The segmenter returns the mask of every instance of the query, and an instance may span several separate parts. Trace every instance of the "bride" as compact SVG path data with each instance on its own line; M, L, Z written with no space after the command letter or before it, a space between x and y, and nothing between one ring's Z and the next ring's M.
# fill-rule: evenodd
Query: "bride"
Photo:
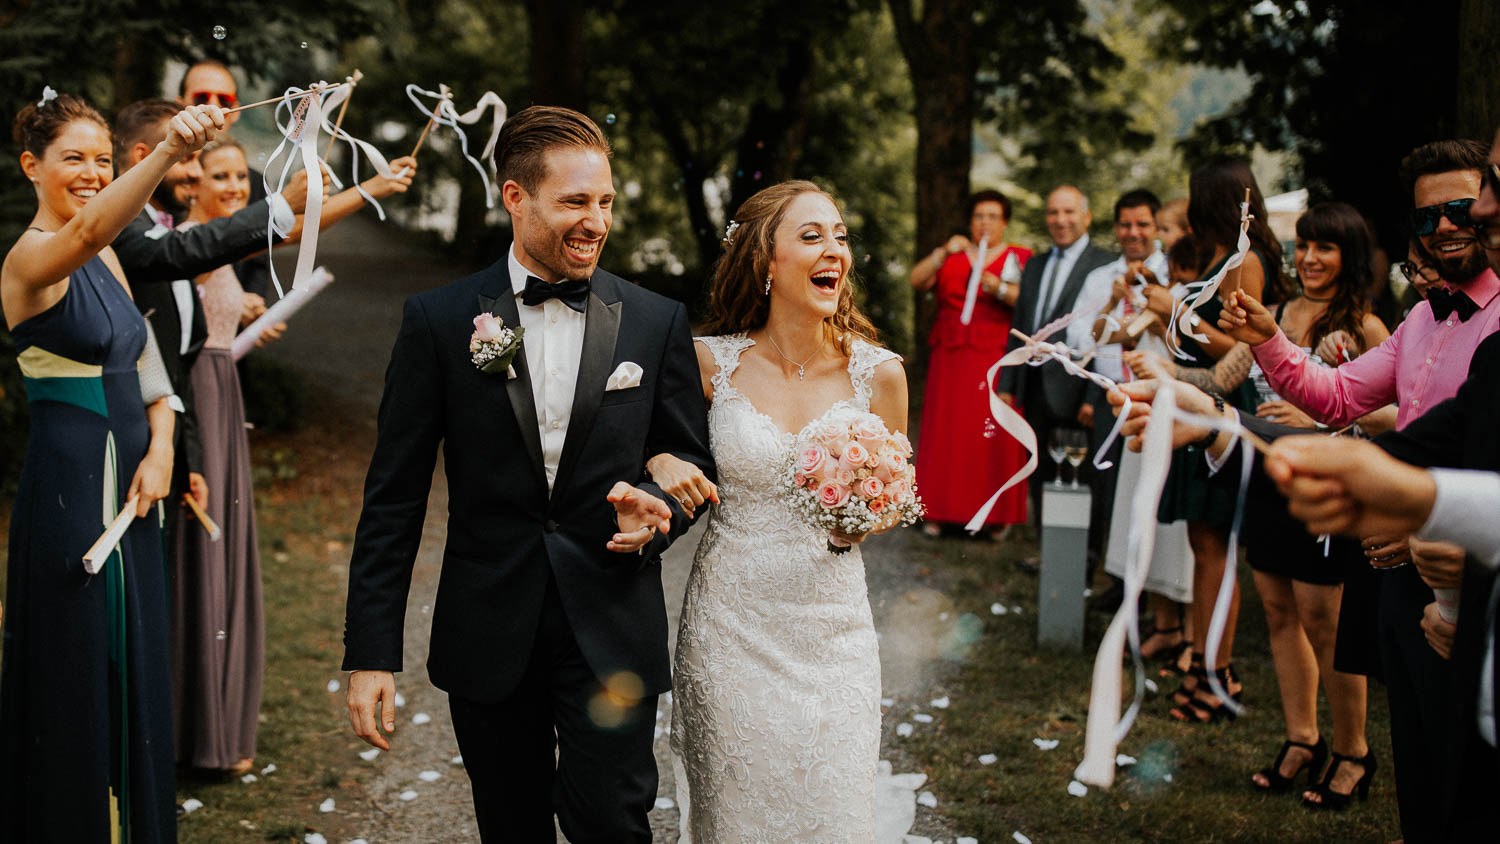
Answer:
M764 189L742 204L725 238L726 251L715 268L707 336L696 342L713 452L721 485L716 489L693 465L659 454L647 466L660 485L690 508L717 500L696 555L686 592L675 655L672 745L684 767L688 790L683 841L875 841L875 791L880 738L880 666L857 535L840 537L856 546L845 554L830 553L826 534L808 525L781 497L783 467L800 431L845 415L873 411L893 433L907 428L907 385L899 357L875 343L876 330L854 305L847 229L832 197L809 181L791 181Z

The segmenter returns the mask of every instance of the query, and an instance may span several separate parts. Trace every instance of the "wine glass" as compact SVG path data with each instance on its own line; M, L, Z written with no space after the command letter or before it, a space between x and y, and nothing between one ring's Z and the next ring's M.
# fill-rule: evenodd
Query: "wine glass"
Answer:
M1064 432L1065 455L1067 462L1074 468L1071 489L1078 489L1079 470L1088 453L1089 437L1088 432L1076 429L1068 429Z
M1050 433L1047 446L1048 455L1054 463L1055 467L1054 473L1055 477L1054 483L1061 484L1060 467L1066 456L1066 430L1061 428L1054 428Z

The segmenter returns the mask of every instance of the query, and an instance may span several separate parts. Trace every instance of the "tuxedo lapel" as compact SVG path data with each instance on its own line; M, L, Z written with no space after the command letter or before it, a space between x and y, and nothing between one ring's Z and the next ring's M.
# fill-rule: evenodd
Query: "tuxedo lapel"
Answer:
M511 365L517 373L514 379L499 373L489 377L505 379L505 389L528 455L539 474L545 479L545 470L534 398L524 345L527 340L523 337L523 348L515 355ZM488 312L498 316L508 327L519 327L520 321L515 298L502 262L494 277L484 283L478 298L479 312Z
M622 304L612 279L595 273L587 303L585 331L567 432L553 488L554 492L564 486L576 462L599 409L613 362L621 316Z

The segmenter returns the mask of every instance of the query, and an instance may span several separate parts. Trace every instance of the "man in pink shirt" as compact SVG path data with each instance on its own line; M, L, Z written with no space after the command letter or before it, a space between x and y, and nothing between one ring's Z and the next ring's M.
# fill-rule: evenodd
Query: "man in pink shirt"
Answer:
M1398 430L1457 392L1467 377L1473 352L1486 337L1500 329L1500 278L1490 266L1470 213L1480 195L1488 149L1477 141L1439 141L1417 148L1401 164L1401 176L1414 204L1410 222L1420 256L1438 270L1444 284L1433 287L1386 342L1335 369L1317 366L1277 328L1273 318L1257 303L1235 295L1224 310L1220 325L1238 340L1248 343L1275 392L1319 421L1337 429L1388 403L1398 403ZM1391 711L1391 732L1402 826L1407 840L1418 840L1443 825L1435 813L1446 802L1440 790L1449 747L1451 665L1428 646L1421 625L1425 607L1433 601L1433 591L1412 565L1382 573L1377 642ZM1445 580L1428 581L1433 585L1457 587L1462 574L1463 552L1457 546L1420 545L1424 570L1442 569ZM1397 567L1411 559L1406 537L1365 539L1366 550L1379 565Z

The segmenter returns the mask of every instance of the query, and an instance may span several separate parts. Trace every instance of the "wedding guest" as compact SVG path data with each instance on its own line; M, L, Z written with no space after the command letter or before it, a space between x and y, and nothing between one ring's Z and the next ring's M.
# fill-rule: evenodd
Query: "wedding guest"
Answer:
M1246 506L1246 554L1266 616L1287 736L1273 764L1251 776L1255 788L1276 792L1289 791L1305 769L1309 784L1319 780L1329 748L1317 724L1317 685L1321 679L1333 721L1333 761L1317 786L1304 794L1304 804L1313 807L1344 809L1355 791L1366 794L1377 763L1365 740L1366 684L1363 673L1346 673L1335 665L1335 641L1341 636L1340 613L1345 578L1360 578L1368 567L1357 543L1342 538L1329 540L1311 535L1287 513L1283 499L1262 473L1253 477ZM1297 220L1294 260L1302 292L1277 306L1275 313L1280 328L1316 361L1328 366L1357 356L1388 338L1384 324L1367 309L1364 293L1372 285L1372 242L1366 223L1355 209L1343 203L1314 205ZM1256 415L1293 427L1316 430L1316 422L1272 392L1260 390Z
M1121 255L1089 272L1076 298L1080 306L1108 298L1098 315L1082 314L1066 328L1066 341L1071 348L1094 350L1088 368L1118 382L1126 376L1122 355L1127 344L1133 348L1144 330L1137 298L1138 290L1150 285L1164 286L1168 276L1167 258L1157 247L1156 214L1161 204L1155 195L1143 189L1125 192L1114 204L1113 230ZM1104 456L1111 467L1094 471L1091 481L1090 517L1091 533L1104 543L1113 540L1117 480L1122 473L1121 460L1122 442L1116 441ZM1096 455L1105 444L1114 422L1101 388L1089 383L1085 389L1085 401L1092 405L1090 451ZM1101 557L1108 558L1108 544L1103 545ZM1153 655L1158 649L1155 645L1147 650ZM1171 625L1179 635L1181 625ZM1111 591L1123 588L1118 583Z
M204 531L180 532L173 557L172 651L178 763L242 776L253 767L264 661L262 594L249 449L239 377L230 348L246 316L246 296L232 266L226 264L195 278L208 333L190 373L202 441L209 515L222 529L221 541L212 541ZM188 229L238 213L248 203L250 174L242 146L226 135L206 145L199 156L202 175L189 219L182 226ZM336 224L365 202L353 188L328 199L322 226ZM411 171L399 179L372 178L363 185L377 199L408 188ZM395 161L396 170L416 164L408 158Z
M1224 310L1222 326L1250 345L1272 388L1315 420L1340 428L1373 409L1396 401L1398 431L1457 391L1477 345L1500 326L1500 282L1481 248L1470 212L1480 193L1485 160L1485 146L1473 141L1437 141L1415 149L1401 164L1402 182L1412 202L1411 222L1422 257L1436 266L1446 286L1434 286L1387 341L1334 370L1309 365L1306 355L1280 331L1266 309L1237 295ZM1429 648L1419 627L1425 607L1435 599L1416 566L1405 566L1385 574L1381 592L1378 645L1391 713L1392 748L1404 834L1411 839L1441 823L1434 813L1445 797L1438 791L1450 723L1442 698L1430 692L1450 683L1451 668ZM1365 553L1378 564L1397 565L1412 558L1405 537L1365 537Z
M1187 222L1188 199L1178 198L1164 203L1157 214L1158 232L1162 249L1169 250L1183 237L1191 232Z
M1280 267L1281 247L1269 229L1262 194L1248 165L1242 161L1226 161L1200 167L1191 175L1188 218L1194 236L1208 256L1205 277L1213 278L1235 252L1241 228L1241 205L1248 189L1250 196L1249 238L1251 245L1235 275L1235 287L1252 300L1280 301L1285 296ZM1192 624L1196 636L1206 637L1218 591L1225 574L1229 532L1235 508L1235 492L1208 482L1205 462L1194 448L1175 454L1157 517L1162 524L1186 519L1194 558ZM1210 691L1204 654L1206 641L1196 641L1188 675L1173 697L1172 717L1187 723L1207 723L1236 713ZM1216 297L1188 317L1188 323L1207 340L1203 343L1179 333L1181 348L1190 357L1180 366L1208 369L1231 351L1236 341L1213 326L1221 306ZM1219 682L1231 697L1238 697L1241 684L1231 664L1240 595L1236 582L1230 601L1227 620L1214 663ZM1228 401L1239 408L1254 409L1253 389L1247 381L1239 380L1225 393Z
M22 170L35 189L36 212L0 267L0 305L16 342L30 406L30 434L10 526L6 622L0 691L0 840L174 842L176 832L165 599L160 532L151 510L170 488L174 414L165 397L145 406L138 367L149 333L130 296L124 273L108 244L134 217L173 164L199 147L224 125L218 108L192 108L174 118L166 136L136 168L115 180L109 129L101 115L81 98L47 89L40 103L21 110L14 129ZM131 505L137 517L93 577L80 560L115 512Z
M914 266L909 281L919 291L935 290L938 312L928 339L931 348L920 441L921 457L916 463L928 518L922 529L928 536L939 536L942 524L961 525L1028 460L1024 448L1012 438L981 426L990 420L986 372L1004 353L1020 288L1020 274L1032 251L1004 240L1012 202L999 191L982 190L969 198L969 236L956 234ZM1026 522L1026 491L1018 485L1001 497L986 519L985 526L994 536L1007 525ZM970 323L965 326L961 318L980 240L988 240L985 261Z
M1046 226L1053 245L1049 252L1023 269L1021 288L1014 309L1013 327L1028 335L1074 309L1080 290L1089 271L1114 259L1113 254L1092 244L1088 230L1093 220L1086 195L1074 186L1065 184L1054 189L1047 197L1045 209ZM1049 362L1039 367L1021 366L1003 368L995 388L1001 399L1021 409L1043 448L1056 428L1086 429L1092 425L1092 406L1083 403L1085 380L1067 374L1059 363ZM1044 460L1030 478L1031 509L1037 524L1041 524L1041 492L1044 484L1054 478L1058 468ZM1017 348L1021 341L1013 336L1008 339L1006 351Z
M1141 636L1141 655L1162 662L1161 677L1183 676L1189 668L1194 631L1191 626L1191 613L1193 565L1185 521L1156 525L1152 557L1145 581L1149 614L1153 620L1153 628ZM1205 264L1196 239L1189 235L1178 238L1167 252L1167 273L1142 288L1142 298L1147 304L1142 313L1151 315L1151 321L1132 339L1129 325L1123 325L1109 338L1131 343L1133 347L1121 353L1123 366L1118 381L1136 377L1147 377L1145 359L1149 354L1165 366L1171 358L1163 337L1171 317L1171 304L1187 294L1187 285L1202 277ZM1106 572L1123 580L1126 569L1133 491L1140 475L1140 455L1126 449L1120 453L1120 472L1105 559ZM1165 317L1149 304L1158 299L1157 308L1165 308ZM1189 373L1208 373L1201 369L1191 369Z

